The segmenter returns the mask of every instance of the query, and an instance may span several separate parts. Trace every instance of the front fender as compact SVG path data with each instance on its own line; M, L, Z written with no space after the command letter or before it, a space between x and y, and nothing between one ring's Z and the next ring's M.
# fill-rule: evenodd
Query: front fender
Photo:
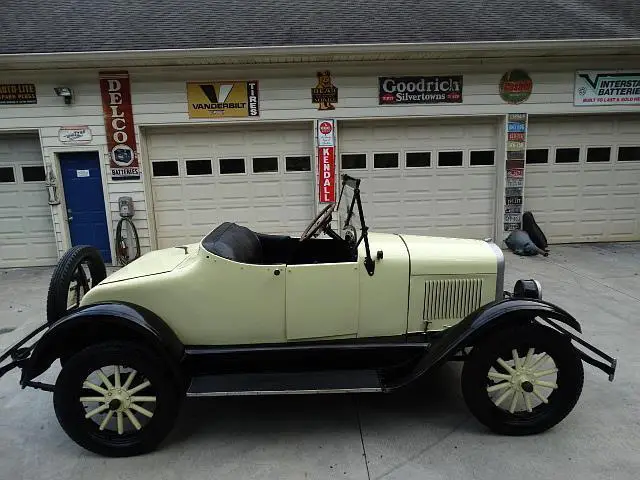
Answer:
M79 309L55 322L36 343L30 357L23 367L21 381L23 385L48 369L55 359L70 355L91 344L112 340L136 340L152 348L162 356L173 369L178 363L184 354L184 345L162 319L147 309L136 305L125 303L104 303L90 305Z
M432 347L416 365L409 374L388 384L385 389L390 390L407 385L433 367L438 365L447 360L461 349L471 345L494 328L507 324L513 324L532 321L536 317L553 320L564 323L576 331L582 333L581 327L577 320L562 308L542 300L526 298L509 298L487 304L469 315L457 324L449 329L443 336L433 342Z

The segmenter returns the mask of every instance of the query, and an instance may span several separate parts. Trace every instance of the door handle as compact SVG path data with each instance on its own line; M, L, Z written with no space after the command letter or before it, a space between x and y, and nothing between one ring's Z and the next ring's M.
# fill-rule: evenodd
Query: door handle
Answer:
M275 269L274 271L274 275L277 276L279 276L281 272L280 273L280 269Z

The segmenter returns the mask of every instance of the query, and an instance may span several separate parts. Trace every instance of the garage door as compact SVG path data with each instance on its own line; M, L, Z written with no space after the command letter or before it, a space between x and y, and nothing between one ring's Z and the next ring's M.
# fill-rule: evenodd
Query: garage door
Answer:
M339 130L340 171L364 179L362 190L365 213L372 231L408 233L477 238L492 236L495 212L496 166L496 146L497 120L456 120L341 123Z
M18 267L55 264L57 260L57 250L51 215L45 183L45 174L38 137L34 135L0 135L0 267Z
M300 234L313 216L314 200L311 163L313 126L305 123L262 127L255 126L217 127L204 129L166 130L151 132L146 139L151 162L154 211L159 249L188 242L196 242L223 221L233 221L265 233Z
M576 116L568 118L554 118L532 117L529 121L528 145L525 186L525 210L532 210L551 243L640 240L640 116Z

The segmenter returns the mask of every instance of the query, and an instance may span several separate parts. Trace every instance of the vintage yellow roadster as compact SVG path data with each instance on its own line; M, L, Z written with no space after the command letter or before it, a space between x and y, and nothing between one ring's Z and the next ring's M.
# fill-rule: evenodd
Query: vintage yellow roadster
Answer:
M360 197L360 181L344 175L339 202L325 206L299 238L257 233L234 223L221 224L198 243L150 252L109 276L95 248L74 246L61 259L53 274L48 298L47 321L0 357L0 376L15 368L21 368L20 385L52 391L55 411L62 428L79 445L105 456L130 456L153 450L169 434L184 397L284 394L391 392L411 383L445 361L463 360L462 393L472 413L493 431L513 436L541 432L560 422L574 408L583 387L583 361L602 369L613 380L617 361L583 340L579 323L566 311L541 299L541 286L536 280L519 280L512 293L504 292L504 259L501 249L491 241L368 232ZM63 366L54 385L35 380L58 359ZM334 231L337 214L340 234Z

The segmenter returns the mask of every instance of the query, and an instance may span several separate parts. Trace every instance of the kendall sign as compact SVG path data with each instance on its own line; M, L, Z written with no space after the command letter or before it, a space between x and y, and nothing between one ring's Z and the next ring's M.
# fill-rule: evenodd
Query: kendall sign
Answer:
M379 105L408 104L462 103L463 76L459 76L430 76L426 77L422 76L400 77L379 77Z
M112 180L140 179L140 175L132 110L129 76L127 72L100 72L100 84L105 124Z
M335 202L335 185L336 181L335 168L335 120L332 119L328 120L325 119L317 121L316 132L316 139L318 155L318 181L319 203L331 203Z

